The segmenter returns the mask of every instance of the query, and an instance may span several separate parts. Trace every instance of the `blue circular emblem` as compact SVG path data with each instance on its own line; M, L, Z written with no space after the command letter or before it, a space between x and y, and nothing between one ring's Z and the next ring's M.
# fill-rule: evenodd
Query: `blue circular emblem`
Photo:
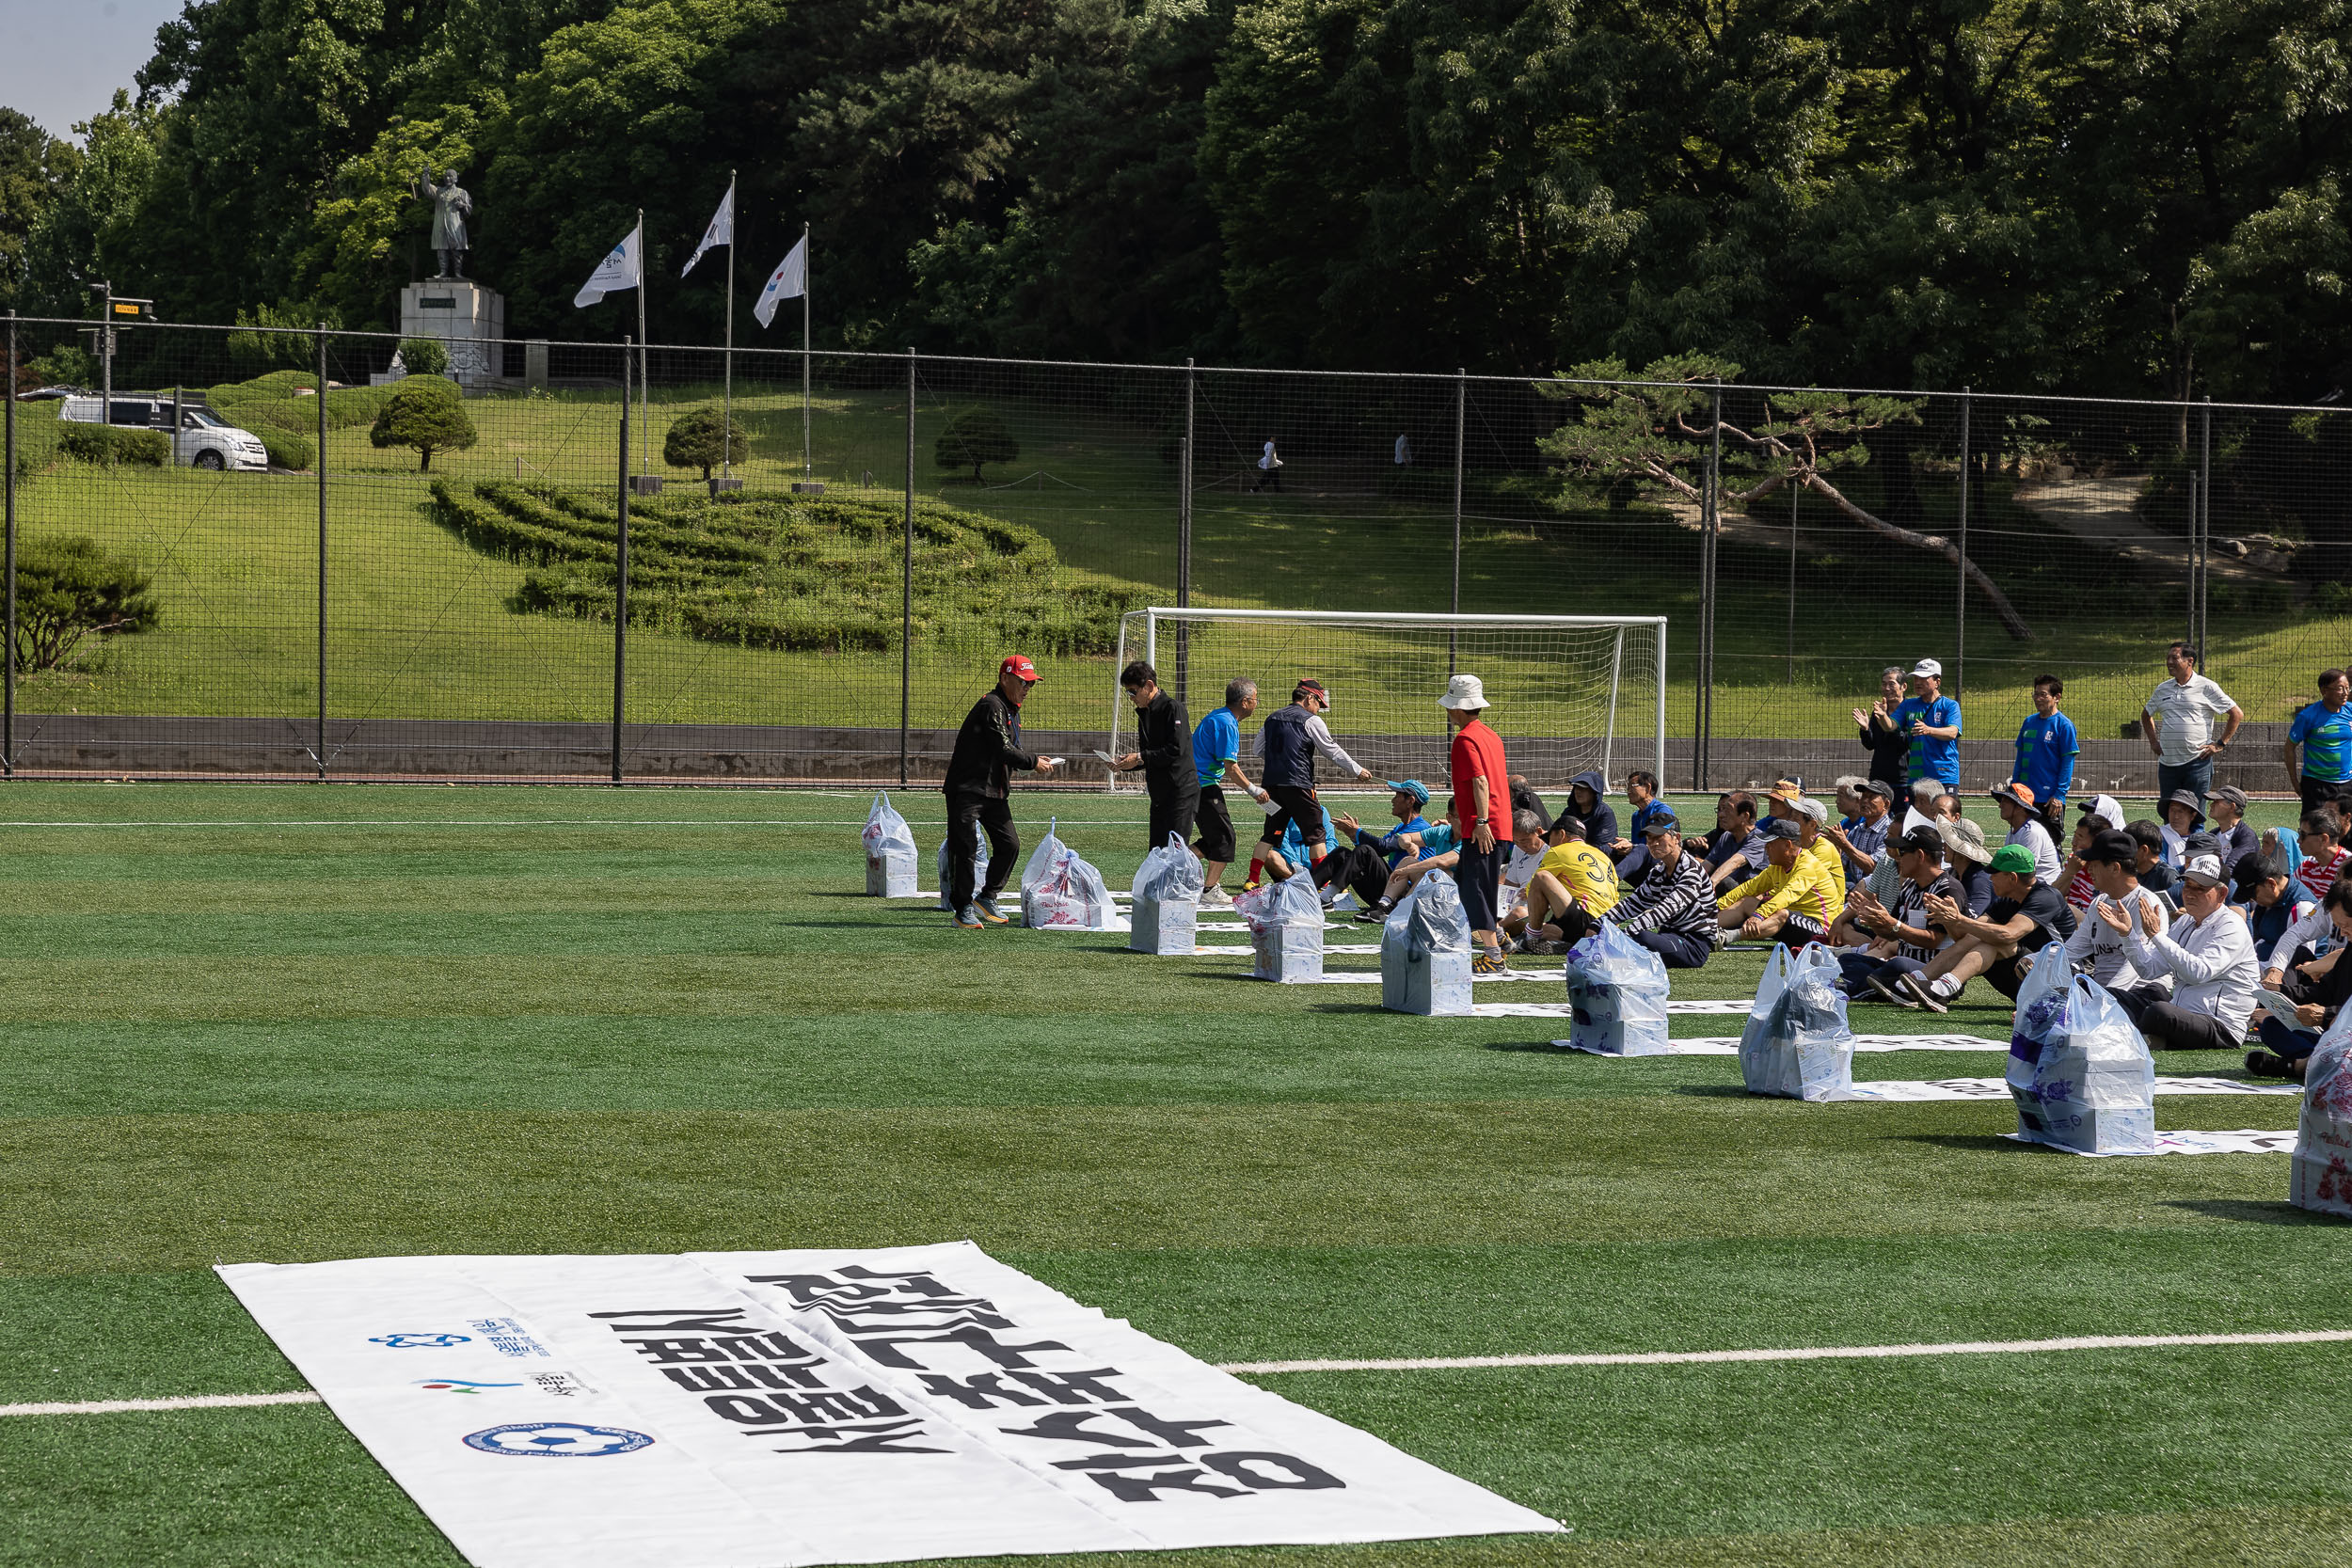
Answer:
M379 1337L373 1337L370 1341L390 1348L444 1348L470 1341L470 1336L443 1333L396 1333Z
M655 1440L648 1434L622 1429L568 1422L532 1422L497 1426L465 1435L463 1442L469 1447L484 1452L517 1456L554 1457L592 1457L631 1452L651 1445Z

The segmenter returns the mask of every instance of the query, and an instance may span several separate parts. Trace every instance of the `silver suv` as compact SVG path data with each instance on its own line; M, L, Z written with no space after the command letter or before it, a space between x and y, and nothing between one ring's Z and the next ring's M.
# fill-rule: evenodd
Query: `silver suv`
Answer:
M257 436L220 419L205 407L180 403L180 428L173 439L173 457L176 464L214 470L266 471L269 466L265 447ZM170 431L173 404L169 398L117 395L109 404L95 395L64 398L57 417L61 422L100 423L102 402L108 416L103 421L119 427Z

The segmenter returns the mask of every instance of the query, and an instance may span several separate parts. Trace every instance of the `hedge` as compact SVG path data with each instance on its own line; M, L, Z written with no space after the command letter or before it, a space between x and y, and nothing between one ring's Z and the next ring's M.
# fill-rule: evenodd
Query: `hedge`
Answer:
M171 446L167 433L149 429L79 423L60 423L56 448L71 459L92 464L116 464L161 467L170 463Z

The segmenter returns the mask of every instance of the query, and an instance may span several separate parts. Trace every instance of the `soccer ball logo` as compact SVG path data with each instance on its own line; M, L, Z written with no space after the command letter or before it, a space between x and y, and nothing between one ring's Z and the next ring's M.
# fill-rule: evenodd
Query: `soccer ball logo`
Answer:
M501 1425L465 1435L463 1443L482 1452L522 1457L593 1457L631 1452L653 1444L654 1439L646 1434L623 1429L567 1422L533 1422Z
M470 1341L470 1336L443 1333L395 1333L373 1338L369 1341L389 1348L446 1348Z

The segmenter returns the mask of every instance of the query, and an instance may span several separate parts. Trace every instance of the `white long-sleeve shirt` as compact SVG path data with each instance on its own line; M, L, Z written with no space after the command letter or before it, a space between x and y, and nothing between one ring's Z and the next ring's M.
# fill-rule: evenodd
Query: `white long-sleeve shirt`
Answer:
M1303 726L1304 732L1320 754L1343 770L1348 779L1353 780L1362 770L1359 765L1336 743L1321 715L1309 715ZM1263 759L1265 753L1265 731L1263 725L1253 737L1252 753L1254 758Z
M2081 913L2074 935L2065 940L2066 952L2077 970L2110 990L2123 990L2143 982L2163 983L2169 978L2165 974L2143 974L2133 961L2124 935L2116 931L2096 915L2097 904L2114 902L2102 896ZM2137 885L2122 901L2125 912L2137 927L2142 905L2153 905L2163 916L2170 911L2155 894Z
M2337 934L2330 913L2322 906L2314 905L2287 927L2272 949L2270 966L2283 969L2300 946L2311 945L2315 957L2324 955L2334 943Z
M2232 1032L2242 1032L2257 1005L2260 971L2251 933L2240 911L2224 904L2201 922L2184 912L2166 933L2151 939L2136 921L2124 936L2134 968L2151 980L2169 974L2173 981L2172 1003L2184 1009L2212 1017Z
M2049 833L2040 821L2029 818L2007 835L2005 844L2024 847L2034 857L2036 880L2047 885L2058 886L2061 871L2061 863Z

